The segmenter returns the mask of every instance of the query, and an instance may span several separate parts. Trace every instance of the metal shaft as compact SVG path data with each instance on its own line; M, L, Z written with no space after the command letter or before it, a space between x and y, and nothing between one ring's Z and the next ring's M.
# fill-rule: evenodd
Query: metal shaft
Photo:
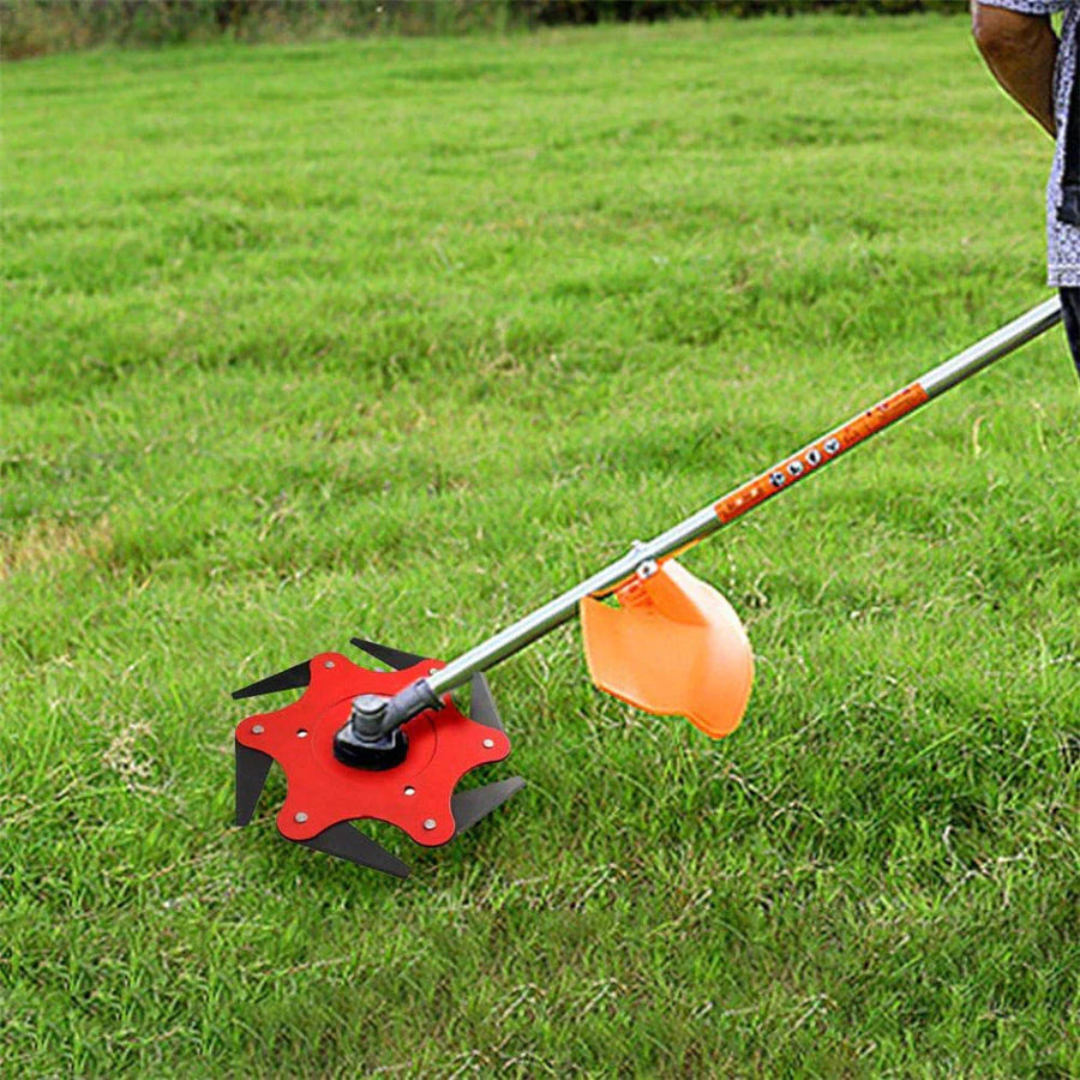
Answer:
M485 671L520 650L573 616L582 598L608 595L630 578L643 563L677 553L689 547L826 464L836 457L1054 326L1061 318L1060 299L1055 296L938 366L919 379L835 429L647 543L636 543L627 554L480 644L424 680L431 695L436 698L468 681L474 673Z

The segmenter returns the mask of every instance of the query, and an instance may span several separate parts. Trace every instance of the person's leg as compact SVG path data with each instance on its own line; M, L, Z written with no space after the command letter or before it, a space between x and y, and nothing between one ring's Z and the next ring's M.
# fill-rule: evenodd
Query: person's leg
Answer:
M1062 303L1063 322L1071 352L1076 366L1078 375L1080 375L1080 287L1061 287L1059 291Z

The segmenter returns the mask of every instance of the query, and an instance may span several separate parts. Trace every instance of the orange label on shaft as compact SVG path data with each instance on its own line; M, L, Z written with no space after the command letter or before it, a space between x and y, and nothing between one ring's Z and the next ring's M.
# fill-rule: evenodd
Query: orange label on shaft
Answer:
M842 426L723 497L714 507L717 517L724 523L732 520L879 431L926 402L929 397L919 383L914 383L860 414Z

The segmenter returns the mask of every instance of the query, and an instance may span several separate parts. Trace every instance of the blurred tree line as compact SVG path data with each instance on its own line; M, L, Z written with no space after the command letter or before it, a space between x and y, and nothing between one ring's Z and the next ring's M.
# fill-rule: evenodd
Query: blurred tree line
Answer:
M595 24L603 22L653 22L679 18L750 17L818 12L852 15L891 14L932 11L953 14L967 11L966 0L0 0L0 56L11 59L112 44L125 46L150 47L227 37L248 41L287 41L314 37L376 34L461 34L480 31L502 32L546 26Z

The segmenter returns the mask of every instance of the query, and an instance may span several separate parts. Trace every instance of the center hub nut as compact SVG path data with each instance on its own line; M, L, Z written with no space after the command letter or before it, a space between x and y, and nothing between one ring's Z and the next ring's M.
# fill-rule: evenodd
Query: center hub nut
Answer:
M384 771L403 763L407 752L408 740L400 726L386 733L380 729L389 698L375 694L363 694L354 698L348 721L335 735L333 749L337 760L352 767L374 771Z
M358 734L362 734L365 727L365 721L373 721L381 717L386 708L388 698L375 694L362 694L353 699L350 721L358 730Z

